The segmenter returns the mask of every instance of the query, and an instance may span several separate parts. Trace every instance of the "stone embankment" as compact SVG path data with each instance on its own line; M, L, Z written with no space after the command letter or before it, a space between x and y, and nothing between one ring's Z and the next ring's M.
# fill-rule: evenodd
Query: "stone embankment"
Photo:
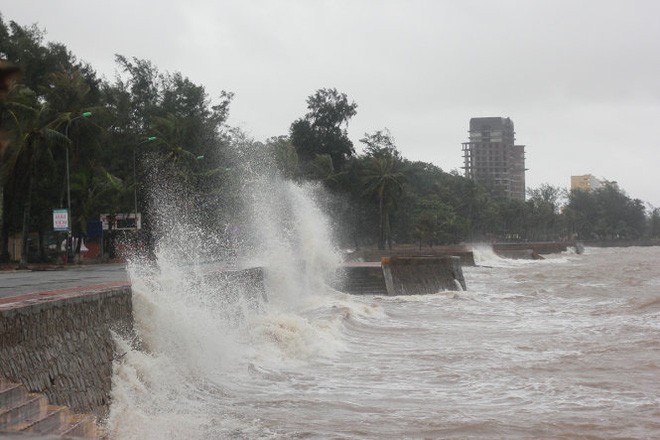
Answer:
M128 336L132 332L133 318L130 286L125 281L103 285L61 290L0 299L0 375L12 382L24 385L30 393L43 393L51 404L66 406L76 413L93 413L101 420L109 409L113 360L116 354L112 331Z

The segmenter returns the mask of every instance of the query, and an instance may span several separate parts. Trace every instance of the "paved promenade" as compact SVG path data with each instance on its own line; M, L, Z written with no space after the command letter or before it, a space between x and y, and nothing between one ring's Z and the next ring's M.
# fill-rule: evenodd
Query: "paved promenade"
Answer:
M87 266L72 266L61 269L37 271L0 271L0 298L4 298L27 295L32 293L74 289L76 288L100 285L111 283L127 282L128 279L124 264L95 264Z

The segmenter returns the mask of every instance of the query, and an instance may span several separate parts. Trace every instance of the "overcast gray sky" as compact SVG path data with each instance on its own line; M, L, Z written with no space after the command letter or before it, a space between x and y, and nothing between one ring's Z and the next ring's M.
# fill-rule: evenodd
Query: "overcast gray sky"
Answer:
M357 148L362 134L388 127L406 158L431 162L448 171L462 166L461 142L466 142L469 118L481 116L506 116L514 121L518 143L527 145L528 188L545 182L568 188L571 174L589 174L615 181L631 196L660 207L660 147L652 128L660 123L660 0L525 0L386 1L364 0L338 1L295 0L287 1L140 0L87 1L1 0L5 21L13 20L23 25L35 23L46 30L48 40L64 43L77 57L92 64L106 79L114 78L114 53L151 60L162 71L179 71L217 97L222 89L236 93L229 122L259 139L287 133L291 122L306 112L305 99L320 87L335 87L358 103L358 114L350 122L349 133Z

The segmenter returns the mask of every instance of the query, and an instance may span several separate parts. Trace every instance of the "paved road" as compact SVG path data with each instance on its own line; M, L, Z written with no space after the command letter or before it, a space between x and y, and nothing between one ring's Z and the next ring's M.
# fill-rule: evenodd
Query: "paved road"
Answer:
M124 264L97 264L99 265L79 266L59 270L37 271L0 271L0 298L16 296L37 292L41 292L92 285L96 285L111 282L128 280Z

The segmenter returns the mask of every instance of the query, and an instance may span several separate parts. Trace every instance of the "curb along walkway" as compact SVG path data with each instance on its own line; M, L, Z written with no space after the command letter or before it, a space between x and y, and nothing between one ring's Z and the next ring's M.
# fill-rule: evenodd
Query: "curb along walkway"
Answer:
M109 288L130 286L129 281L116 281L100 284L83 286L59 289L55 290L38 292L8 297L0 298L0 309L4 309L21 307L44 301L66 299L84 295L95 291L104 290Z

